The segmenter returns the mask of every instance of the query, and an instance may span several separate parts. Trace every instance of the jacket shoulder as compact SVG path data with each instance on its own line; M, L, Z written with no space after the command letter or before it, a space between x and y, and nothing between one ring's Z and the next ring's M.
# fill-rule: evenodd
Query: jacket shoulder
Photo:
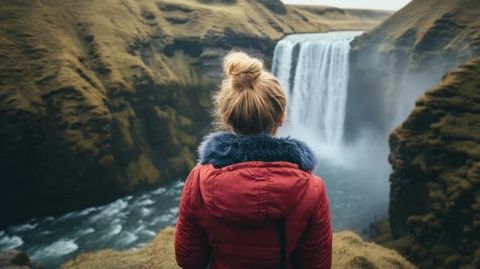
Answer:
M306 195L304 199L307 204L308 202L308 208L311 210L308 210L312 215L317 207L321 204L322 204L326 197L326 187L324 182L322 178L313 174L310 173L308 176L309 180L309 184L308 189Z
M184 196L188 205L192 207L197 207L203 204L203 199L201 194L202 192L201 179L209 176L209 174L215 169L212 169L211 165L204 165L198 164L191 170L186 180L183 188Z

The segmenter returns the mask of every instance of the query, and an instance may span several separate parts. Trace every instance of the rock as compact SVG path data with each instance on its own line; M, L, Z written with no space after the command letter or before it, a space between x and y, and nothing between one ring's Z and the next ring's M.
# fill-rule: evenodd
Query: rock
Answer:
M183 175L196 163L196 147L209 122L210 94L221 77L220 57L233 48L251 51L270 60L276 41L287 34L345 28L354 25L359 28L371 27L389 14L382 12L372 20L349 12L341 19L329 21L301 7L292 7L290 12L280 16L256 1L181 1L153 0L139 1L127 0L85 1L80 5L72 1L7 1L0 6L0 123L0 210L4 216L0 221L0 227L30 218L62 213L107 202L131 192L174 180ZM206 62L201 59L210 51L220 52ZM297 15L302 12L308 23Z
M145 247L137 251L126 251L104 250L92 253L83 254L68 262L61 267L64 269L83 269L92 268L115 269L142 268L179 268L175 262L173 242L174 242L174 228L166 228L158 234L154 240ZM352 232L334 233L333 244L333 263L332 268L340 269L361 268L365 269L374 268L403 269L412 269L416 268L404 258L394 251L389 249L384 248L376 244L366 242L357 235Z
M393 168L390 183L389 231L380 235L379 240L382 245L396 249L422 268L477 268L480 227L479 185L478 181L480 149L479 108L480 104L479 77L479 60L468 60L480 56L480 6L476 0L440 1L413 0L404 8L397 12L378 27L356 39L352 44L351 65L346 128L351 140L363 128L373 129L386 136L393 129L401 124L390 137L390 153L389 160ZM451 70L466 62L459 69Z
M389 218L393 240L407 236L414 241L401 251L422 268L475 268L479 266L477 257L480 240L480 162L480 58L475 58L447 74L439 85L430 90L419 99L414 110L403 124L394 131L390 139L391 152L390 156L393 172L390 179L391 187ZM384 240L382 244L391 246L391 240Z
M15 251L1 252L0 253L0 269L32 269L35 267L32 267L30 260L26 253L22 251L18 251L14 250ZM39 269L41 268L36 268Z

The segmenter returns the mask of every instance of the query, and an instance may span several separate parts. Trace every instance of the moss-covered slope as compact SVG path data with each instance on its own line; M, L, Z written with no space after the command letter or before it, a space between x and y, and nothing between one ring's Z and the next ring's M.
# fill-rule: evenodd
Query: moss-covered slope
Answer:
M286 7L279 1L243 1L149 0L55 1L5 0L0 6L0 208L2 215L0 226L34 216L59 213L105 201L134 190L181 176L195 163L195 150L199 135L208 124L209 90L214 89L219 77L219 57L232 48L241 48L260 55L271 55L276 41L288 33L322 31L351 28L360 29L372 26L389 14L384 12L332 10L328 8Z
M404 253L424 268L461 268L480 268L480 97L480 57L468 62L445 76L440 84L429 91L417 101L415 108L408 118L392 135L390 139L391 152L390 161L394 170L391 179L390 222L394 239L403 240L404 244L391 244L403 248Z
M174 228L167 228L159 233L155 239L148 245L142 249L134 251L126 251L104 250L98 252L81 255L75 259L65 264L62 269L121 269L160 268L162 269L179 268L175 263L173 244L174 238ZM357 269L383 268L396 269L408 269L415 268L408 261L394 251L387 249L375 244L365 242L357 235L351 232L342 232L334 235L333 263L332 268Z
M443 74L474 56L480 56L480 21L478 17L480 13L480 6L478 0L459 0L455 1L443 0L430 1L418 0L413 0L405 7L394 14L373 30L359 37L354 41L351 56L351 75L349 89L347 119L346 127L353 133L367 126L387 132L404 120L413 107L415 99L438 82Z

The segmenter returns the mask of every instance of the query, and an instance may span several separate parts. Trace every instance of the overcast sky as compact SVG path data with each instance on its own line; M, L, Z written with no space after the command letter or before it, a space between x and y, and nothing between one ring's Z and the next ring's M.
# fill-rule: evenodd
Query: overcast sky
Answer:
M384 10L397 10L401 8L407 4L411 0L281 0L285 3L290 4L301 4L322 5L335 6L337 7L352 8L381 9Z

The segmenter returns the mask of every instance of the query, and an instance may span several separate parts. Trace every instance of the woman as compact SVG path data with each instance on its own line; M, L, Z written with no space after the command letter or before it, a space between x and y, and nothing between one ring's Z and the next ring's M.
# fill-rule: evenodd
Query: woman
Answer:
M235 52L227 55L224 60L224 70L227 77L214 99L215 106L214 115L225 132L213 133L206 138L199 148L199 163L188 176L182 194L175 238L175 251L177 263L183 268L243 269L268 268L331 268L332 236L329 207L325 187L321 179L312 174L315 164L315 158L310 149L302 142L289 138L279 138L273 137L285 119L286 97L277 79L263 69L263 62L244 53Z

